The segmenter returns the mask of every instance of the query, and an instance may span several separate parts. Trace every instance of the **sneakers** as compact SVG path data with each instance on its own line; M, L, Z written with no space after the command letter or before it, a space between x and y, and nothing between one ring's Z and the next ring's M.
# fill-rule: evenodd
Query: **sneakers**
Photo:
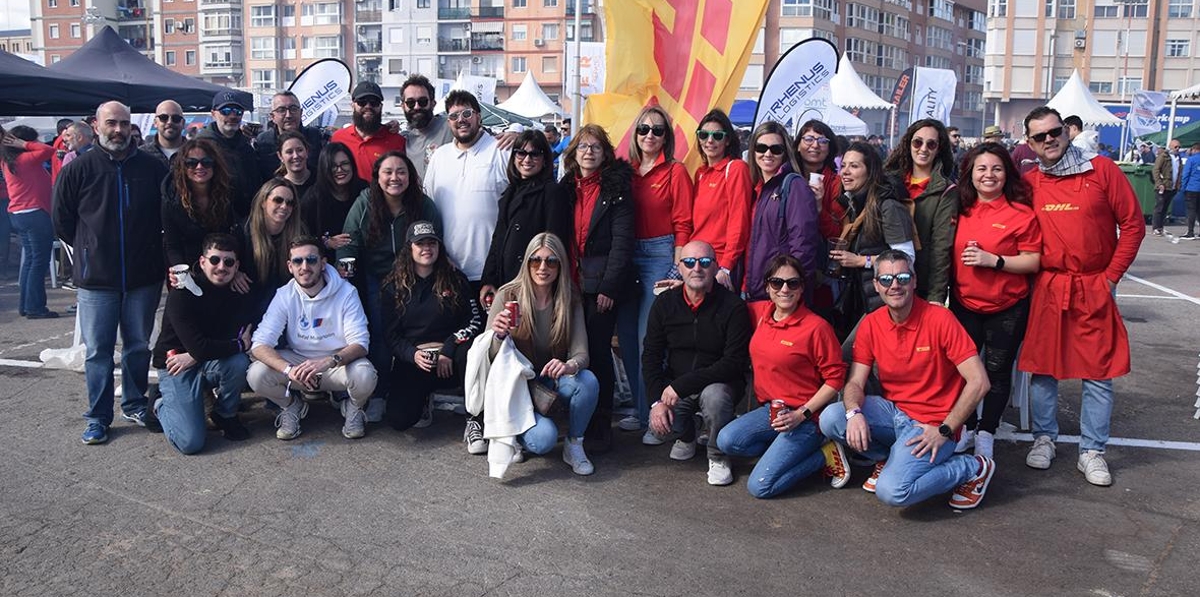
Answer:
M138 413L130 414L122 413L121 416L124 420L131 422L141 427L146 427L146 411L144 410Z
M427 428L431 426L433 422L433 395L431 392L425 399L421 415L418 421L412 425L415 428Z
M82 443L88 445L97 445L105 443L108 439L107 432L107 427L99 423L92 422L88 424L81 438Z
M669 455L672 460L683 461L689 460L695 456L696 450L696 442L685 442L681 440L676 440L673 445Z
M648 427L642 438L643 445L654 446L662 445L666 440L658 435Z
M618 428L624 431L636 431L641 430L643 426L639 419L635 416L628 416L618 421Z
M876 493L876 483L887 461L885 460L874 463L874 468L872 473L862 486L863 490L872 493Z
M347 439L357 439L362 438L365 434L366 413L349 399L343 401L342 406L342 411L345 421L342 431L343 436Z
M226 439L232 441L244 441L250 437L249 431L240 420L236 414L230 418L223 417L213 412L210 417L215 427L222 432Z
M464 432L464 440L467 445L468 454L479 455L487 453L488 447L488 441L483 437L482 426L478 421L468 418Z
M730 485L734 480L731 468L727 459L721 458L710 458L709 461L708 475L707 480L710 485L719 486L723 486Z
M1032 468L1043 470L1048 469L1056 455L1056 448L1052 440L1047 436L1037 436L1032 447L1029 452L1026 459L1026 465Z
M822 445L821 450L825 459L825 466L822 474L831 478L831 486L836 489L840 489L848 483L850 476L847 460L843 447L839 443L832 441L827 441Z
M993 459L994 434L986 431L979 431L976 435L974 453L977 456L982 456L989 459Z
M373 423L378 423L383 421L386 408L386 399L379 397L371 397L368 402L365 411L365 416L367 421Z
M973 457L979 465L979 471L972 479L956 488L949 501L950 507L958 510L971 509L977 507L983 498L996 469L994 461L989 458L977 455Z
M975 446L976 436L976 432L973 430L964 430L961 435L955 447L954 453L956 454L968 452Z
M1151 233L1155 236L1163 236L1163 230L1161 229L1154 229Z
M582 438L567 438L564 443L563 452L563 461L572 467L573 472L578 475L585 476L590 475L594 473L594 466L589 460L584 450Z
M1179 236L1179 240L1195 240L1197 237L1194 232L1188 232L1183 235Z
M275 424L277 428L276 437L281 440L291 440L297 437L301 434L300 422L307 414L308 410L308 404L301 398L297 396L293 396L292 401L288 406L282 409L276 417Z
M1085 478L1089 483L1099 486L1110 486L1112 483L1112 479L1106 463L1103 457L1103 452L1091 450L1084 450L1081 453L1077 462L1077 469L1084 474Z

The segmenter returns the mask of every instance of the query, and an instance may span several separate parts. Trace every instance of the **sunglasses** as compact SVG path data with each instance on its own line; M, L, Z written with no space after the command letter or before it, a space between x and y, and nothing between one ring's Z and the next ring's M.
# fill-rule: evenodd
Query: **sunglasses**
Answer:
M806 135L802 136L800 140L804 143L809 145L816 144L823 146L827 146L830 144L830 140L828 138L821 136Z
M364 107L368 107L379 108L381 105L381 101L377 99L362 98L362 99L354 100L354 103L360 108Z
M185 120L182 115L172 114L157 114L156 119L160 122L165 123L169 122L179 124L177 123L181 123Z
M289 206L293 206L297 203L295 199L285 199L278 196L274 196L269 199L275 204L280 205L285 204Z
M515 156L519 159L528 158L540 158L543 154L543 152L539 150L527 150L519 149L514 151Z
M473 109L465 109L458 112L450 113L447 114L447 119L452 122L456 122L461 119L469 119L473 117L476 113Z
M238 260L233 257L221 257L216 255L212 255L207 258L207 260L213 267L223 263L224 267L230 268L237 264Z
M894 282L898 282L902 286L907 286L912 281L913 275L910 273L902 273L898 274L882 274L874 278L882 287L890 288Z
M1049 138L1057 138L1062 135L1064 128L1060 126L1047 131L1029 136L1030 139L1038 143L1044 143Z
M912 138L911 145L912 149L917 150L921 150L923 146L930 151L936 151L940 145L936 139L930 139L926 140L921 138Z
M684 265L685 268L690 269L695 268L697 264L702 268L706 269L711 267L715 263L715 259L710 257L695 258L693 257L680 258L679 262Z
M696 135L697 139L702 142L712 139L714 141L719 142L725 140L727 135L726 131L721 130L715 131L701 130L697 130Z
M662 125L652 125L640 124L635 129L638 136L645 136L652 133L656 137L664 137L667 131L667 127Z
M297 267L306 264L313 266L317 264L320 259L320 257L316 255L308 255L301 257L293 257L289 260L291 264Z
M404 100L404 105L410 109L416 108L418 105L422 108L428 107L430 103L430 99L427 97L421 97L417 98L409 98Z
M776 144L768 145L759 143L754 146L756 154L767 154L768 152L774 155L782 155L786 148L780 144Z
M526 262L531 269L539 269L543 263L550 269L558 269L560 262L558 258L553 256L544 257L535 255L533 255L526 258Z
M297 114L302 112L301 106L297 105L291 105L287 106L281 106L271 111L279 115L284 115L288 113L295 113Z
M339 162L332 165L332 171L351 171L353 168L351 162L345 161L347 162Z
M200 166L202 166L207 169L212 168L215 162L211 157L204 157L202 158L187 158L184 160L184 164L187 169L194 169Z
M218 111L221 115L225 116L229 116L234 115L240 116L244 114L245 110L239 106L226 106L219 109Z
M772 290L779 291L786 285L791 290L795 290L801 287L802 281L799 277L785 279L777 277L771 277L767 279L767 283Z

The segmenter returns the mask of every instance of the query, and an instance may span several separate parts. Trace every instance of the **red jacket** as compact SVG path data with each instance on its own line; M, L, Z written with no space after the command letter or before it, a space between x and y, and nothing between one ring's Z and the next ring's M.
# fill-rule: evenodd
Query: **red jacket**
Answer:
M753 198L748 165L743 160L725 158L712 166L702 165L697 171L692 216L694 227L692 239L708 242L713 247L718 264L722 267L732 269L742 258L749 240L750 220Z

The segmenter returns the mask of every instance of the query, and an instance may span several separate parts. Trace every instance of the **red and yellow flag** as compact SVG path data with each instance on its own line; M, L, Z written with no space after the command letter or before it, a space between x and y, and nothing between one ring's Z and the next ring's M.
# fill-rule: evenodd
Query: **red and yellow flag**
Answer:
M618 143L618 155L625 155L629 143L633 121L643 107L657 103L665 108L675 122L676 158L685 162L693 172L701 159L692 151L699 120L714 106L729 111L743 77L759 30L763 22L768 0L690 0L608 0L604 6L607 35L605 93L590 96L585 106L584 121L602 125Z

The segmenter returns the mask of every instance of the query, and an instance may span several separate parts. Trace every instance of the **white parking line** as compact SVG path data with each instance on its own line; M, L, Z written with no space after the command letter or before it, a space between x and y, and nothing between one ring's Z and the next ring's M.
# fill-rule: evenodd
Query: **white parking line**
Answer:
M1185 297L1172 296L1152 295L1126 294L1118 294L1117 298L1146 299L1175 300L1184 300Z
M1108 445L1147 448L1189 451L1200 451L1200 443L1130 438L1114 438L1109 439ZM1028 433L1016 433L1001 429L996 433L996 439L1029 442L1033 442L1033 436ZM1055 443L1063 443L1078 444L1081 440L1079 435L1059 435Z
M1197 305L1200 305L1200 299L1188 295L1153 282L1126 273L1125 277L1135 282L1172 295Z

